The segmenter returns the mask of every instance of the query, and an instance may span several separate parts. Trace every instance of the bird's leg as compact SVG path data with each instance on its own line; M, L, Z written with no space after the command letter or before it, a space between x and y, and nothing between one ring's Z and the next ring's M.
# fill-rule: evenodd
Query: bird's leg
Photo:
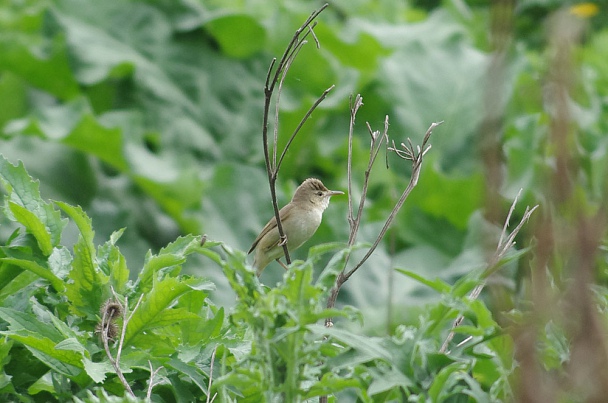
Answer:
M280 237L280 243L279 241L278 246L282 246L281 247L287 243L287 237L286 235L282 235L284 236Z
M281 261L279 260L281 259L276 259L277 262L286 270L288 270L288 267Z

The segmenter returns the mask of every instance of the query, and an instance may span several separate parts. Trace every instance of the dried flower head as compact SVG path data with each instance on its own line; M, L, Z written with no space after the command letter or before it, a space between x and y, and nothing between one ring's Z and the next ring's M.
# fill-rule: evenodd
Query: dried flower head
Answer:
M100 315L102 319L105 315L108 321L112 321L120 318L123 314L123 310L122 305L115 301L110 299L103 304L100 309Z
M110 322L106 324L105 328L105 332L106 338L110 341L114 340L118 336L119 330L118 326L116 323ZM95 329L95 333L100 335L100 338L103 338L104 328L104 327L101 322L97 324Z

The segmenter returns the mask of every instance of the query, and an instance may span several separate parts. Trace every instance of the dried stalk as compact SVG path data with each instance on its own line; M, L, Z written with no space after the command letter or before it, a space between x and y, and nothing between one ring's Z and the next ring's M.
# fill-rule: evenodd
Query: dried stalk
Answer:
M217 345L213 351L211 358L210 369L209 379L207 396L206 403L212 403L216 397L217 393L210 399L210 397L213 375L213 367L216 353L217 349Z
M157 385L158 383L153 382L154 378L159 371L165 367L161 366L155 370L153 368L152 364L150 360L148 360L150 371L150 378L147 393L147 400L150 400L153 387Z
M279 234L287 265L291 263L289 252L287 248L287 240L279 214L276 192L276 182L280 166L287 151L293 140L314 110L325 98L333 86L327 89L317 100L302 119L285 146L277 163L279 117L279 108L282 86L289 69L302 47L307 43L306 38L311 35L318 47L319 43L312 30L316 24L315 20L318 16L329 4L325 4L320 8L313 12L309 17L295 33L277 65L275 58L271 61L265 82L264 91L265 96L262 131L264 154L273 208ZM269 152L268 135L268 124L270 111L273 95L277 89L275 104L272 159Z
M430 149L429 139L432 131L443 122L432 123L426 132L421 146L414 147L409 138L408 145L401 143L402 149L398 149L393 140L392 147L386 148L401 158L412 162L412 174L408 185L387 218L383 227L372 245L362 259L351 269L347 271L347 266L350 256L350 251L346 257L344 267L337 277L328 299L327 308L334 308L341 286L366 262L373 253L385 235L401 207L413 189L417 185L424 156ZM349 130L349 137L347 167L349 199L348 216L350 230L348 246L353 246L356 240L361 220L369 183L369 177L377 156L384 142L388 145L388 136L389 118L385 117L384 132L374 131L367 125L371 138L370 155L367 168L364 174L364 182L356 216L353 213L352 186L352 147L355 116L362 103L362 99L358 94L354 102L351 102L351 116ZM333 326L332 318L326 318L325 326Z
M135 396L132 390L120 368L120 360L126 332L127 326L133 315L138 308L143 298L143 293L140 297L132 312L128 316L128 301L127 297L124 297L124 303L121 303L113 288L112 289L116 302L121 305L123 314L123 324L119 342L115 358L113 357L109 347L109 339L106 330L111 324L111 318L108 314L107 310L104 310L101 326L102 331L101 334L102 343L107 356L113 367L120 381L130 395Z
M539 206L537 205L531 208L527 207L521 220L511 233L507 236L507 231L510 220L518 200L521 194L522 190L520 189L511 206L503 227L496 250L489 260L482 276L483 281L502 267L501 260L511 248L515 245L515 238L523 226L529 219L531 215ZM453 338L455 334L453 329L461 325L464 319L464 315L460 315L454 321L452 325L452 329L443 343L439 351L441 353L446 353L450 342ZM476 300L485 286L485 281L475 287L469 295L469 300ZM459 346L470 340L470 337L459 343Z

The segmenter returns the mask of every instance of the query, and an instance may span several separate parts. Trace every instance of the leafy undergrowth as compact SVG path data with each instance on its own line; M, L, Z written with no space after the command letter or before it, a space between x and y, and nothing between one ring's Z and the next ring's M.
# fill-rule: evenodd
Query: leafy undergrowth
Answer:
M471 397L477 401L495 401L510 397L508 378L513 368L510 336L503 334L485 305L464 296L480 280L469 276L452 287L438 280L429 284L443 295L441 303L428 307L415 326L399 326L391 337L370 337L337 327L325 328L322 319L339 316L351 321L361 319L355 308L325 309L326 297L344 257L344 250L335 244L313 247L308 261L296 261L275 289L262 286L241 252L197 236L180 237L155 254L147 253L142 269L129 268L116 244L124 230L117 230L103 245L93 244L94 226L82 209L59 201L45 201L39 193L38 182L31 179L22 164L15 166L0 158L0 177L6 193L2 212L16 227L0 252L0 317L2 321L1 367L1 400L40 401L107 401L124 396L127 401L145 400L148 393L153 401L204 401L213 395L219 401L301 401L323 395L372 401L439 401ZM191 254L201 254L223 269L239 301L229 313L206 298L215 285L204 278L180 274L182 265ZM445 355L437 351L456 314L465 313L469 325L458 328L459 335L472 337L469 342ZM108 354L104 351L101 325L108 303L124 304L126 310L114 318L116 329L110 337ZM72 248L61 243L65 226L75 224L81 233ZM313 281L313 265L326 253L334 254L320 276ZM117 372L121 373L134 396L129 395ZM130 270L138 272L136 280L129 280ZM111 361L119 361L117 371Z

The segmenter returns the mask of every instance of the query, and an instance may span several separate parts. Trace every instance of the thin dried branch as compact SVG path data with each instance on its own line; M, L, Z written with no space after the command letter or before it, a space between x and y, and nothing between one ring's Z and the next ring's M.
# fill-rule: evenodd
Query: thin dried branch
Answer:
M214 400L217 395L217 392L210 400L211 394L210 396L212 383L213 375L213 367L216 353L217 349L217 345L212 352L212 353L210 365L210 370L208 388L206 403L210 403Z
M150 376L148 388L147 393L147 399L150 400L153 387L157 385L158 383L153 382L155 377L160 370L164 368L165 367L161 366L155 370L153 368L152 364L150 360L148 360L150 371Z
M363 210L369 185L369 179L371 172L373 166L380 149L385 140L388 144L388 134L389 120L387 115L385 118L384 132L380 136L380 132L372 130L368 122L366 124L371 137L370 154L367 167L364 173L364 180L362 190L362 194L360 199L356 217L349 216L349 220L352 224L350 230L348 245L351 246L355 243L361 220ZM351 198L349 192L349 201Z
M384 225L374 242L362 259L349 271L345 267L351 254L347 255L344 267L337 277L328 299L327 308L334 308L341 287L371 256L385 235L405 201L413 189L417 185L424 156L431 148L429 140L433 130L443 122L432 123L426 132L421 146L415 148L408 138L408 146L401 142L402 149L397 149L393 141L393 146L386 149L395 152L399 157L412 162L412 173L409 183L386 220ZM351 225L351 233L349 237L349 246L354 245L365 201L370 173L379 151L384 141L388 144L388 129L389 123L387 115L385 122L384 131L380 137L380 132L375 132L368 126L369 133L372 139L369 162L365 172L363 188L356 218L352 216L350 184L351 179L349 176L349 221ZM354 120L352 114L356 113L356 109L351 107L351 131ZM326 327L333 326L332 318L328 318L325 322ZM349 144L353 137L349 135ZM348 162L350 171L351 158Z
M123 319L123 324L121 332L120 339L117 350L116 357L113 357L109 345L110 337L109 339L107 329L110 329L113 325L113 315L106 309L104 309L101 325L101 337L105 352L117 375L120 381L123 385L125 389L130 395L135 396L130 386L120 368L120 360L127 326L142 300L143 294L140 297L136 305L130 315L128 315L128 300L126 296L122 303L112 287L112 292L114 296L116 303L120 305Z
M357 94L353 103L352 96L350 100L351 104L350 109L351 111L349 128L348 141L347 173L348 187L348 219L350 228L352 233L355 224L353 214L353 198L351 197L352 193L352 153L353 135L356 115L359 109L363 104L363 100L360 94Z
M523 226L529 219L532 214L539 206L538 204L531 208L527 206L523 216L519 223L509 235L508 232L508 226L522 190L520 189L511 206L508 213L495 251L488 261L486 268L482 276L482 280L486 279L492 274L502 267L502 260L510 249L515 246L515 238ZM454 320L452 325L452 329L444 341L439 351L441 353L446 353L449 345L455 334L454 329L462 324L465 316L461 315ZM469 295L469 300L476 300L485 286L485 281L476 286ZM465 342L464 341L458 344L459 346Z
M282 152L277 165L276 166L276 170L278 171L287 152L291 144L300 130L316 108L327 96L331 90L336 86L332 84L332 86L326 89L322 94L309 109L302 119L300 121L298 125L287 142L285 147Z
M403 158L412 162L412 172L410 181L396 204L387 218L383 227L373 244L363 258L349 271L344 275L344 281L348 280L348 278L358 270L373 253L383 238L398 212L413 189L417 185L424 155L430 150L431 146L427 145L431 134L434 129L444 122L437 122L431 124L424 136L422 147L418 146L415 150L408 138L409 147L401 142L405 156L398 155ZM385 129L388 125L388 117L385 122ZM387 149L394 152L394 147Z
M316 24L315 20L322 11L328 7L327 3L313 12L305 22L296 31L278 63L275 57L271 62L267 74L264 87L264 96L265 96L263 117L262 132L264 155L274 213L280 238L280 243L283 247L284 254L287 264L291 263L287 244L287 240L279 214L276 192L276 182L281 163L291 143L304 123L327 94L333 87L326 90L310 109L292 135L282 153L278 165L277 161L279 118L279 107L282 87L286 76L292 64L302 47L307 43L306 38L311 35L318 47L319 43L314 33L313 29ZM268 127L271 104L276 90L273 138L273 150L271 159L269 148L268 135Z

